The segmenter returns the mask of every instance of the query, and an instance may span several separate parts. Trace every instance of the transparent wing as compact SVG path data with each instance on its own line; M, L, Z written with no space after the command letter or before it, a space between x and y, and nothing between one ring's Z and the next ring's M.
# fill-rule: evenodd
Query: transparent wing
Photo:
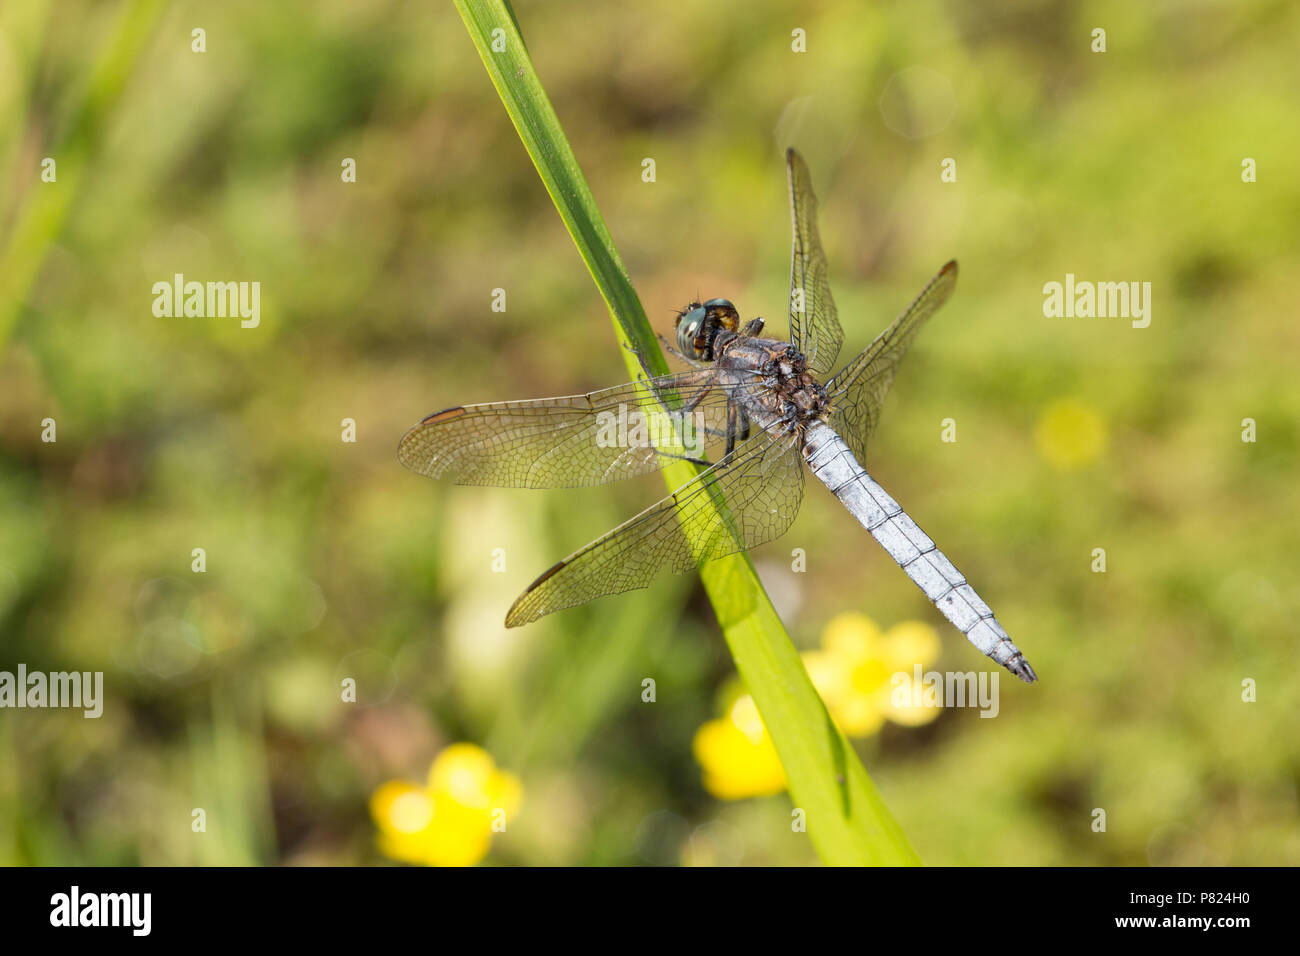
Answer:
M726 438L728 398L750 384L720 385L712 368L672 373L644 382L626 384L585 394L533 400L480 404L447 409L430 416L407 432L399 444L398 456L403 465L420 474L461 484L535 488L591 486L658 470L675 458L703 459L707 449Z
M790 292L790 340L805 356L809 368L820 376L830 373L843 341L843 332L837 318L837 311L829 287L827 261L820 241L817 223L817 201L806 164L794 149L787 149L787 163L793 234Z
M525 590L506 615L507 627L529 623L546 614L610 594L647 586L666 567L679 572L694 568L699 564L779 537L792 523L802 499L803 464L794 435L774 436L764 431L741 445L729 455L645 511L582 548L544 573Z
M903 313L862 352L827 383L833 411L832 425L848 444L860 462L864 462L867 442L878 421L882 403L894 379L898 365L924 321L947 301L955 286L958 270L956 260L944 265Z

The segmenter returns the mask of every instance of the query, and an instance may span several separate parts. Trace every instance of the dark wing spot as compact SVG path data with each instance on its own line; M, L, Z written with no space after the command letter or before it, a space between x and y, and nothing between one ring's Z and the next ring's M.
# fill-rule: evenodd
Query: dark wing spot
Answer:
M546 571L530 584L514 603L508 612L505 621L506 627L514 627L523 625L537 619L539 615L535 612L530 616L526 616L520 609L525 600L543 583L566 565L567 561L560 561Z
M531 592L556 573L565 566L566 561L560 561L543 573L525 589L525 593Z
M458 406L443 410L425 417L419 424L423 425L430 423L434 423L453 419L465 414L465 407Z
M456 406L427 416L405 433L398 445L398 458L403 465L417 472L423 472L420 461L420 452L418 448L413 450L408 444L425 426L452 420L464 415L466 411L464 407Z

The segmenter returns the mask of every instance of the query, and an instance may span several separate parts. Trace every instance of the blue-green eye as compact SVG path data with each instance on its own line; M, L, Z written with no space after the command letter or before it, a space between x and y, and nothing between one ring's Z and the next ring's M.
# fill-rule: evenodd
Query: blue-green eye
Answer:
M684 354L696 358L701 358L705 349L705 344L701 335L707 314L706 307L697 304L690 307L681 314L677 326L677 344L680 351Z

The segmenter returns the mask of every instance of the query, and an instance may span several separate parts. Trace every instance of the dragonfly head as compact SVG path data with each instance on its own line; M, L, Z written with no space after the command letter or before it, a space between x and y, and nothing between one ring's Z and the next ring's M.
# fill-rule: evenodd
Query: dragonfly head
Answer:
M718 334L724 331L736 332L739 326L739 313L730 301L721 298L689 304L678 316L676 323L678 348L687 356L706 362L714 360L714 344Z

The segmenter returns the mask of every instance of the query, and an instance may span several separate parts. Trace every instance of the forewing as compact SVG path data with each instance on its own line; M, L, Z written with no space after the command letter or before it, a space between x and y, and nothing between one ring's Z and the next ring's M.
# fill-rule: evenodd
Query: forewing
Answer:
M802 497L803 465L796 441L792 435L774 436L765 432L751 438L726 457L653 506L561 561L531 584L510 609L506 619L507 627L529 623L544 615L606 595L647 586L662 570L686 571L706 562L771 540L782 534L794 519Z
M954 289L958 271L956 261L950 261L941 268L907 309L858 356L827 383L833 411L833 425L860 461L864 461L867 442L878 421L882 404L895 376L898 366L922 324L948 299Z
M591 486L658 470L676 458L699 458L725 437L728 398L731 390L717 383L713 369L685 371L589 393L536 400L479 404L448 409L430 416L411 429L399 443L398 456L403 465L420 474L461 484L535 488Z
M802 158L793 148L786 151L793 234L790 292L790 319L791 341L805 356L809 368L821 376L830 372L842 344L843 334L829 286L827 260L820 241L817 223L818 206L807 167Z

